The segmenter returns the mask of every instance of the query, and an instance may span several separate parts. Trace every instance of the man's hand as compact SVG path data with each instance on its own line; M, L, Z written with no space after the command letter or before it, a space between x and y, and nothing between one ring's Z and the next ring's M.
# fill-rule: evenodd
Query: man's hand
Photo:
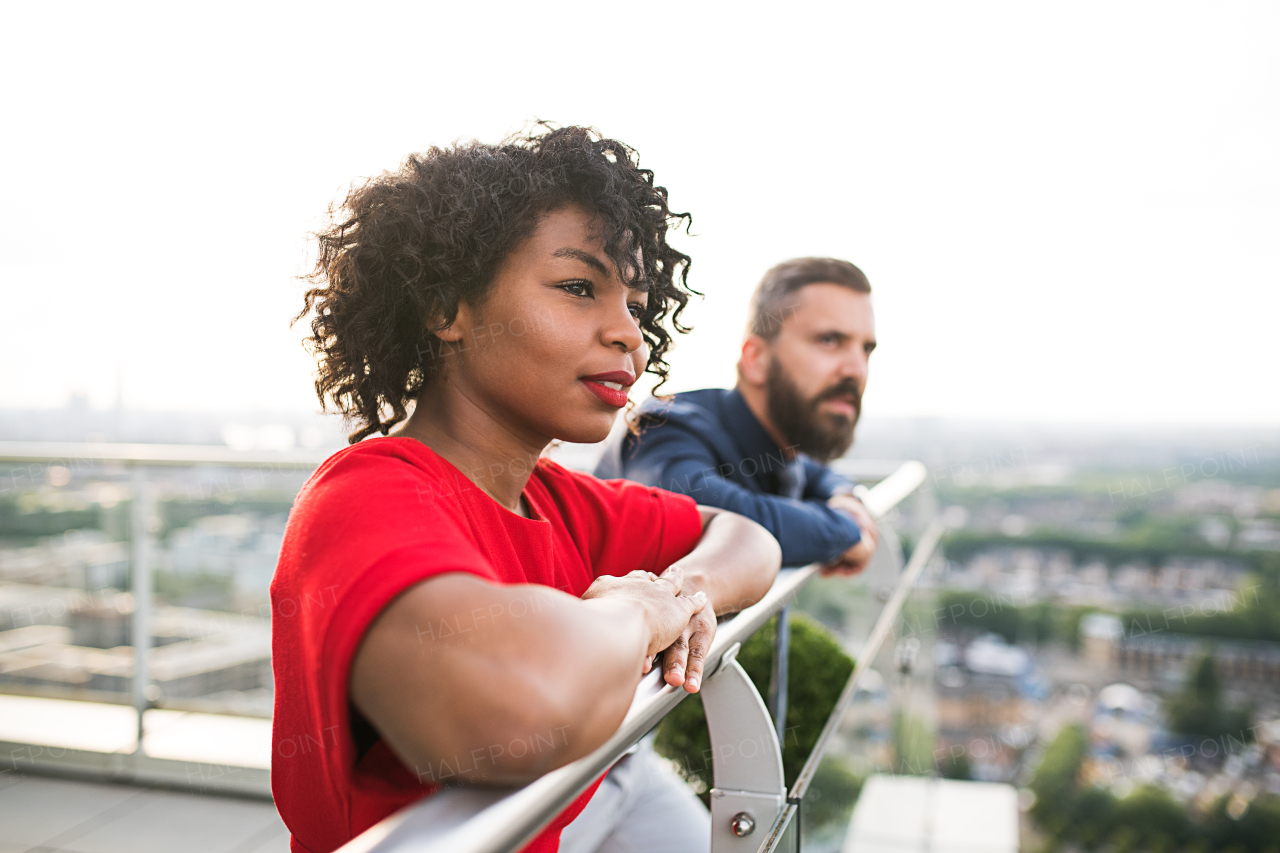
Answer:
M846 494L837 494L828 499L828 506L846 513L854 519L861 531L861 536L858 542L825 567L823 571L824 576L834 575L849 576L861 572L870 561L878 545L879 537L878 528L864 504L854 496Z

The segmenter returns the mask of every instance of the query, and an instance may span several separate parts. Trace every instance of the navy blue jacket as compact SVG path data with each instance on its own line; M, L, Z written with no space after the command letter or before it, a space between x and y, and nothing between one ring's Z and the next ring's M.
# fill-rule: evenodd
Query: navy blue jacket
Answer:
M736 390L708 389L678 394L664 400L651 398L638 408L640 436L627 433L610 441L594 473L604 479L621 477L691 496L700 504L726 509L755 520L775 536L781 545L784 565L802 565L834 559L860 539L861 531L852 517L825 505L834 493L851 491L853 483L801 453L790 463ZM797 479L803 484L799 498L782 496L796 490Z

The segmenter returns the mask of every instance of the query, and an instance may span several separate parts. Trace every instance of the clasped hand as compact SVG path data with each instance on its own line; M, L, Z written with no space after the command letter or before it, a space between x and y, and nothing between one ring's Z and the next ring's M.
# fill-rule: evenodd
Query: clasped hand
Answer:
M866 506L856 497L846 494L837 494L828 499L828 506L846 513L854 519L861 531L860 540L823 568L823 575L853 575L862 571L869 563L878 545L879 533L875 522Z
M624 576L602 576L597 578L583 595L582 599L619 597L634 600L643 607L650 630L650 638L643 666L643 673L649 672L656 657L661 653L664 680L673 686L682 686L690 693L697 692L701 683L703 666L716 630L716 616L705 592L684 589L684 571L675 563L659 576L639 569Z

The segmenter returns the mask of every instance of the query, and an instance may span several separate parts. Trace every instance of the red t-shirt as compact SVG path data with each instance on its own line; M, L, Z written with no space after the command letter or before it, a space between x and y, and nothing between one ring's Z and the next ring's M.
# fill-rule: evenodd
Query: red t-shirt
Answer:
M701 518L691 498L621 480L602 481L540 459L523 493L533 518L523 518L500 506L456 468L415 439L390 437L366 440L333 455L320 466L300 492L290 514L271 590L275 692L271 778L275 804L292 834L291 850L328 853L400 808L437 790L436 784L405 767L382 740L349 712L348 675L352 657L367 628L384 607L407 588L443 572L465 571L501 584L538 583L580 596L598 575L622 575L637 569L660 571L690 551L701 536ZM558 849L560 830L580 812L594 792L599 779L524 850L550 853ZM459 624L457 636L436 641L464 642L470 627ZM374 744L357 760L357 735Z

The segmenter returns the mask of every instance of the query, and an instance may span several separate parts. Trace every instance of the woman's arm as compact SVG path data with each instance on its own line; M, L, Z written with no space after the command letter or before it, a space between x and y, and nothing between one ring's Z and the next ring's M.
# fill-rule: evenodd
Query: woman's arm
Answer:
M699 505L703 520L704 533L695 549L673 566L684 570L684 593L690 594L700 591L707 593L709 605L692 617L686 629L664 654L662 665L666 682L695 693L700 686L705 658L716 632L716 616L738 611L759 601L770 589L781 563L781 549L777 541L765 528L753 521L730 511Z
M497 585L465 573L444 574L416 585L395 600L370 625L352 661L348 693L356 706L421 782L524 783L592 751L615 732L631 702L646 658L671 644L706 602L705 596L679 595L682 571L677 568L656 581L646 572L599 580L592 590L598 596L583 600L543 585Z

